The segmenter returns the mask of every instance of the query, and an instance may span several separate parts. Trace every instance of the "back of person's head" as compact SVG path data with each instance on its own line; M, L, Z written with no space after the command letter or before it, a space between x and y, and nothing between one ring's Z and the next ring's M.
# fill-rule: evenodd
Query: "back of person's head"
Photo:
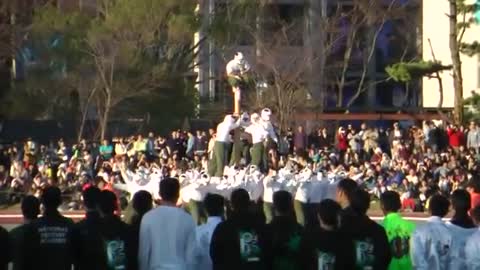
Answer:
M22 211L22 213L25 219L32 220L36 219L40 213L40 203L39 199L34 196L31 195L27 195L22 201L21 207Z
M117 209L117 199L116 194L108 190L104 190L100 192L98 203L98 207L101 213L102 214L106 216L110 216L114 214L114 213Z
M244 189L240 188L233 191L231 195L231 204L234 212L246 212L249 210L250 204L250 200L249 193Z
M394 191L385 191L382 195L381 193L380 199L382 210L386 213L398 212L401 208L401 202L399 193Z
M137 214L142 215L146 213L153 208L153 200L152 196L149 192L142 190L134 194L132 201L132 205Z
M160 195L162 199L162 200L173 203L176 203L179 197L180 187L180 185L178 179L174 178L166 178L160 182Z
M55 210L61 205L62 201L61 195L61 191L58 187L52 186L48 186L50 187L45 188L43 192L41 197L41 201L46 210Z
M350 203L351 203L355 193L358 189L358 185L354 180L347 178L340 180L337 185L337 199L340 200L345 199ZM338 195L341 195L340 198Z
M328 199L324 199L326 200L321 201L318 208L318 216L320 220L320 222L328 226L330 226L334 228L337 228L339 224L339 215L341 210L341 206L336 202L334 200Z
M278 191L273 194L273 208L275 209L276 213L276 214L283 215L288 215L294 212L293 202L293 198L291 194L287 191Z
M465 190L461 189L457 189L452 193L451 198L451 203L454 210L459 213L465 213L465 214L470 210L471 204L471 198L469 193Z
M91 210L96 209L98 202L99 197L101 192L99 188L95 186L90 186L82 192L83 202L87 210Z
M470 213L471 217L473 220L475 224L475 225L480 227L480 206L477 206L471 210Z
M449 200L444 196L439 194L436 194L431 197L429 201L429 210L432 216L442 217L442 218L446 216L447 215L449 210L450 204Z
M370 195L367 191L361 189L357 189L354 193L352 198L351 205L351 206L355 212L360 215L366 215L368 210L369 209L371 200Z
M214 194L208 193L204 199L204 204L207 214L212 217L214 216L219 217L223 216L224 212L224 208L225 204L223 196L216 194Z

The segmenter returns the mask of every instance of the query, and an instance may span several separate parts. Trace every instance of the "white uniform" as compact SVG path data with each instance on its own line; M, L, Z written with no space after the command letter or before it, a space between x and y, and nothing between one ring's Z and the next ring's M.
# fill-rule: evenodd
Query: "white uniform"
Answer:
M232 116L231 115L227 115L222 123L221 123L217 126L216 141L225 143L230 142L230 132L234 129L240 126L240 120L236 122L234 120Z
M230 76L240 76L244 73L249 71L251 67L249 63L244 60L242 54L242 58L235 57L233 60L229 61L226 67L227 75Z
M450 230L440 217L433 216L429 218L428 223L417 228L414 232L412 238L412 248L411 255L413 268L417 270L445 270L449 269L449 263L451 258L453 242L453 238Z
M268 136L268 132L265 130L263 126L257 123L252 123L252 124L248 126L245 130L245 132L251 134L252 138L252 143L254 144L258 143L262 143L266 140Z
M470 236L474 234L477 230L476 228L470 229L466 229L453 224L446 222L447 225L451 232L452 236L453 242L451 250L450 265L449 270L461 269L465 269L467 266L465 248L466 243Z
M466 268L462 268L464 269L471 270L476 270L480 269L480 229L477 228L475 233L472 234L467 240L465 247L464 246L466 264Z
M196 267L193 269L200 270L212 270L213 268L212 262L210 256L210 245L213 233L216 228L218 224L222 222L222 219L219 217L208 217L207 222L204 224L197 227L196 232L197 248Z

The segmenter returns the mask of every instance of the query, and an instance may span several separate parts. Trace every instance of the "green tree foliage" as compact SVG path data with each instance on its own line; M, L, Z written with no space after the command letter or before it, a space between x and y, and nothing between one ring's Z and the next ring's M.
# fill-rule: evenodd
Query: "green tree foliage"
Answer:
M472 90L471 96L464 101L465 108L464 111L464 120L467 121L480 121L480 95Z
M441 62L427 61L419 61L417 62L402 62L394 64L390 66L386 67L386 71L390 78L397 82L408 83L413 80L421 78L426 76L430 76L435 73L440 71L453 69L451 65L446 66L441 64Z
M36 92L39 88L49 100L58 96L58 100L72 100L72 92L81 102L72 102L71 106L83 106L76 111L85 111L87 107L94 107L98 114L102 138L106 133L109 119L113 118L138 117L149 111L154 111L159 115L151 115L152 118L168 116L172 123L175 117L182 119L193 114L193 106L189 106L190 110L175 105L177 100L182 100L182 105L192 104L197 98L192 94L191 67L195 55L194 50L193 35L200 26L195 12L196 0L116 0L104 2L100 7L100 14L96 17L87 16L79 11L66 12L58 10L55 6L47 5L36 10L31 29L30 37L34 48L39 55L38 63L30 67L25 85L26 93ZM161 110L157 108L159 103L171 104Z

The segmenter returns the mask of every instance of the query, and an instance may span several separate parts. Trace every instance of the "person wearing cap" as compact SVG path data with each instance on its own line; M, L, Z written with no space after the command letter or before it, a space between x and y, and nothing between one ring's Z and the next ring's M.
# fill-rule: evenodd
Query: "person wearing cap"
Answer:
M237 52L232 60L228 62L226 68L228 79L229 84L232 86L232 90L234 94L234 114L239 115L240 113L241 92L242 88L248 84L248 77L245 75L250 71L251 67L248 62L246 62L242 53L241 52Z
M218 177L222 177L224 172L224 168L227 163L226 150L225 152L226 147L229 142L230 132L236 128L240 127L240 120L236 121L232 115L226 115L223 122L217 126L217 130L215 142L213 150L213 154L211 159L208 165L208 172L210 176Z
M273 126L271 122L271 117L272 111L268 108L264 108L261 112L261 118L260 122L268 134L267 143L267 147L265 148L266 152L265 150L263 157L264 159L264 163L267 164L268 151L272 145L271 143L270 145L271 139L277 146L279 142L277 135Z

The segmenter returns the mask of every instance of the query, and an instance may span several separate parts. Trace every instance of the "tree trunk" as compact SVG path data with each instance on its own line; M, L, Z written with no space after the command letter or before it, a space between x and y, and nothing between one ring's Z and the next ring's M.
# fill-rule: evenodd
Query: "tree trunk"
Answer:
M79 127L78 136L77 141L79 142L82 138L84 130L86 120L88 113L88 108L90 105L92 99L96 91L96 88L92 89L88 96L86 101L84 105L79 105L84 108L81 108L82 112L82 116L81 121Z
M463 80L461 66L462 66L458 41L457 16L457 5L456 0L449 0L450 6L450 12L449 16L450 24L450 32L449 43L452 61L453 67L454 93L454 119L456 124L461 124L463 120Z
M106 95L105 106L102 119L101 122L101 127L100 125L101 132L100 136L102 141L106 138L106 134L108 126L109 115L111 107L111 97L110 90L104 90L107 92Z

